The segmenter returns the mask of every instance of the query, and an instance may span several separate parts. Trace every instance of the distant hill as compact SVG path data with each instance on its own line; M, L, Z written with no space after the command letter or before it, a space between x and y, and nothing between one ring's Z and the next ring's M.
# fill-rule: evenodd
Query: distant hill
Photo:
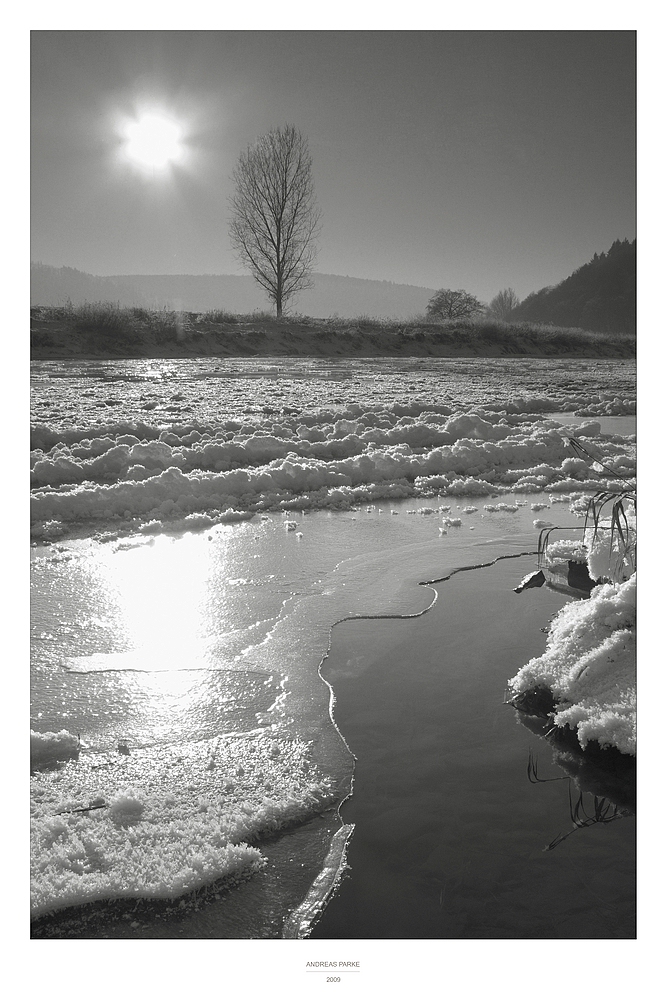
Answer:
M39 263L31 263L31 306L61 305L70 300L75 306L87 302L113 302L123 306L139 306L201 312L216 309L223 309L233 313L245 313L270 309L269 301L252 277L228 275L124 275L100 277L66 267L57 268ZM313 288L303 291L293 300L290 311L321 318L333 317L354 318L362 315L407 319L425 312L427 304L435 289L317 273L313 277Z
M138 294L138 290L129 285L124 285L112 278L99 277L68 267L57 268L39 263L31 262L30 287L30 306L43 305L63 305L70 301L77 306L86 302L111 301L129 304L131 299Z
M575 327L603 333L636 333L636 240L630 241L615 241L607 253L595 254L591 261L576 270L558 285L544 288L527 296L511 314L511 320L547 323L562 327Z

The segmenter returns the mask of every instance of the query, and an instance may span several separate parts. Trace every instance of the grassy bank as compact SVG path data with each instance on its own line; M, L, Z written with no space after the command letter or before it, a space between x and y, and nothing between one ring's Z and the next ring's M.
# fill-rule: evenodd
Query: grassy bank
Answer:
M89 303L79 306L31 307L31 355L32 359L83 358L229 356L429 356L450 357L515 355L629 358L635 357L635 335L606 334L527 323L509 323L487 318L435 322L427 316L399 321L362 316L355 319L317 319L296 315L279 320L267 313L238 315L219 310L201 313L121 307L110 303Z

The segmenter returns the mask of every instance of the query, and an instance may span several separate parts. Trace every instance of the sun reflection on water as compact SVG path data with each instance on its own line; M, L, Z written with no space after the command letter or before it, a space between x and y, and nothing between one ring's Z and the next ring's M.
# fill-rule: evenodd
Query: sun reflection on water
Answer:
M215 649L215 631L224 625L214 611L221 603L211 600L221 584L220 568L225 564L226 533L218 532L213 545L207 536L190 534L179 537L160 535L145 542L105 553L97 565L96 590L105 603L107 629L115 633L117 647L125 650L71 659L70 666L76 672L114 671L121 685L126 686L139 713L131 729L138 735L144 730L153 738L164 739L180 731L182 727L201 729L212 705L227 700L227 673L210 653ZM212 683L215 697L210 699Z
M129 653L122 654L133 668L163 672L194 669L205 665L207 641L213 627L207 616L211 568L211 548L203 536L186 535L177 539L159 535L151 544L109 554L105 562L107 581L114 595L116 606L113 613L113 624ZM216 561L221 559L220 545L225 543L223 536L217 536Z

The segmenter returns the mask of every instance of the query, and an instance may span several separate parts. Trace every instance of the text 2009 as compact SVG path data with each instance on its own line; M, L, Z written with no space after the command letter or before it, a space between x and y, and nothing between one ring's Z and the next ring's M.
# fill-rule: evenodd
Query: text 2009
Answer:
M339 983L340 981L340 977L333 977L329 976L331 977L327 977L326 982L329 983Z

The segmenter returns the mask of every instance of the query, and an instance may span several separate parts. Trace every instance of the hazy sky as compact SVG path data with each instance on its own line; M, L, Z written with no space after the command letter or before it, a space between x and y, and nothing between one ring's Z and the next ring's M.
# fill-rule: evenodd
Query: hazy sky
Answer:
M230 177L240 152L254 139L280 124L293 123L309 139L315 188L322 215L318 271L434 287L465 288L487 301L500 289L511 285L520 296L560 280L618 238L635 237L635 32L626 31L402 31L396 32L312 31L32 31L32 259L98 274L163 273L242 273L231 252L227 231ZM164 170L145 171L125 156L125 128L148 112L164 114L182 126L183 158Z

